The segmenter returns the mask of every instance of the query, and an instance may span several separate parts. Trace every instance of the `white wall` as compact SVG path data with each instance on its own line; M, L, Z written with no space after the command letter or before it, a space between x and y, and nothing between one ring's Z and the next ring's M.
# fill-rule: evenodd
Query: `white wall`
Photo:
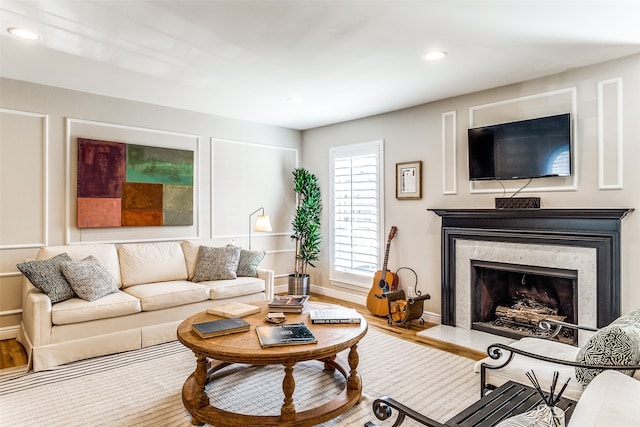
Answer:
M293 257L289 232L294 195L290 188L291 172L299 163L301 136L299 131L84 93L7 79L0 80L0 339L14 336L21 318L21 277L15 264L34 256L40 246L103 241L114 242L193 238L213 239L222 246L232 240L246 248L248 241L249 213L262 206L272 219L273 233L252 233L252 247L268 251L262 265L274 269L278 278L276 284L286 283ZM194 225L181 227L130 227L80 230L75 227L76 203L76 141L77 137L194 150L195 168Z
M429 208L494 208L494 197L502 197L502 188L494 183L482 183L472 187L468 180L467 157L467 129L471 126L570 112L574 123L574 175L570 178L546 178L536 180L520 194L524 196L540 196L544 208L635 208L640 207L640 169L637 165L640 154L640 54L631 57L574 70L536 80L466 95L395 112L310 130L303 132L302 164L320 177L326 207L329 199L329 148L333 146L383 139L385 146L385 231L395 224L399 230L391 245L389 268L393 270L405 266L413 268L418 274L419 290L430 294L432 299L425 302L425 310L440 314L440 219ZM640 212L633 212L623 220L622 255L622 308L625 312L640 306L640 263L636 262L640 249ZM423 160L423 198L417 201L397 200L395 196L395 163ZM314 269L312 281L321 293L341 295L364 302L367 292L350 290L330 280L328 275L329 211L325 208L323 218L324 250L318 268ZM527 181L506 182L508 196ZM402 288L413 285L413 276L400 276Z

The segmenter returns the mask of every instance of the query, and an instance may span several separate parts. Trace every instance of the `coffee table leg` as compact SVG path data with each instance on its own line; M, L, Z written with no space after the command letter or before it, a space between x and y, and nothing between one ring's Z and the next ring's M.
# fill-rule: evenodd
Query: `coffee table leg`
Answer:
M197 353L197 364L196 369L194 373L194 377L197 387L196 397L197 405L200 408L207 406L209 404L209 400L205 392L206 381L208 364L207 363L207 358L203 355Z
M281 419L284 421L288 421L295 420L296 414L295 406L293 403L293 395L295 387L295 381L293 375L293 369L296 361L287 361L284 363L285 369L285 376L282 384L284 395L284 402L281 408Z
M357 373L357 367L359 363L359 356L357 352L357 344L354 344L351 348L348 357L348 362L351 369L349 375L347 382L347 388L350 390L356 390L360 389L361 385L361 381L359 376Z
M193 381L192 385L186 386L191 382L188 380L183 388L183 400L188 411L192 413L191 422L194 425L200 426L205 425L203 421L193 414L193 410L205 407L205 406L209 405L209 400L205 392L205 388L207 380L207 374L208 366L207 357L201 354L194 352L197 359L196 369L192 375Z
M334 362L337 356L335 355L334 355L322 360L324 363L324 370L331 373L335 372L335 366L329 362Z

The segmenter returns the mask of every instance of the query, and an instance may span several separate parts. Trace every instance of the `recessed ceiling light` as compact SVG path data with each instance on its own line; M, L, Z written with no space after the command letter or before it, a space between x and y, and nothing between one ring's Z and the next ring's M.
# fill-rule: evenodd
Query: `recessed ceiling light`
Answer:
M423 61L434 61L439 60L447 56L447 52L443 51L431 51L423 54L422 57Z
M22 39L29 40L36 40L43 39L41 35L33 31L26 28L20 27L11 27L6 30L11 34Z
M288 102L292 104L299 104L303 102L303 100L301 97L293 96L287 99Z

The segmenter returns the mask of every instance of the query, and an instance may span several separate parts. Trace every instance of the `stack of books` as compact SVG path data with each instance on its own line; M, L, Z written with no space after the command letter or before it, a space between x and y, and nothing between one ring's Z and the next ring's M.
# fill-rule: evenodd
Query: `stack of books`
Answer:
M269 303L269 311L272 312L295 313L302 313L307 303L309 296L305 295L275 295L271 303Z

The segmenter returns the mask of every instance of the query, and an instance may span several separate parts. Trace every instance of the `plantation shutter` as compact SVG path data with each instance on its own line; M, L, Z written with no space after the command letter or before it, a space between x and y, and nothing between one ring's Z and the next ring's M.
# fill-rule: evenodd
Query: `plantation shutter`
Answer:
M331 262L332 278L350 283L371 286L371 279L379 266L382 221L381 216L381 196L382 192L381 165L382 141L338 147L331 151L331 171L332 179L331 198L332 222L331 226L332 238L332 251Z

